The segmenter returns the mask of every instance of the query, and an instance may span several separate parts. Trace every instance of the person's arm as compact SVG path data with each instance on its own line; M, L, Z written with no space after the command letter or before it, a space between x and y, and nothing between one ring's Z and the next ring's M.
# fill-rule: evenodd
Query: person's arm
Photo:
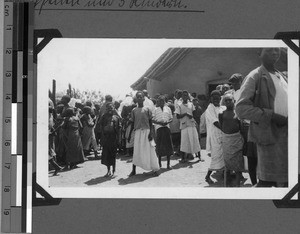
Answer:
M218 117L219 119L219 123L217 124L217 122L214 122L214 125L220 129L222 130L223 120L223 113L220 113ZM219 127L217 126L216 125L219 125Z
M151 141L154 137L153 127L152 122L152 113L150 109L148 109L149 126L150 130L148 137L149 141Z
M212 124L214 124L214 126L221 130L221 127L219 122L217 121L216 121Z
M129 144L130 141L132 132L134 128L134 112L132 109L131 113L131 117L128 121L129 126L130 124L130 129L128 139L129 140L127 140Z
M255 123L257 123L265 125L269 125L271 121L272 118L276 119L277 115L273 115L273 112L274 113L272 109L262 108L254 106L254 103L255 95L259 95L259 93L257 93L256 87L256 83L260 82L261 77L260 76L259 72L256 70L247 76L244 84L242 85L241 90L240 96L236 104L236 112L237 116L241 119L247 119Z

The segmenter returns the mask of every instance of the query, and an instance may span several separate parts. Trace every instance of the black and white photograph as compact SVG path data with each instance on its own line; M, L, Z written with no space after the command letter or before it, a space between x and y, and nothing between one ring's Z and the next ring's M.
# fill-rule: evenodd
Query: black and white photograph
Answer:
M295 53L280 40L217 40L143 39L62 38L53 39L37 56L37 180L53 197L88 198L189 198L272 199L281 198L298 182L298 145L291 142L298 142L298 98L298 59Z

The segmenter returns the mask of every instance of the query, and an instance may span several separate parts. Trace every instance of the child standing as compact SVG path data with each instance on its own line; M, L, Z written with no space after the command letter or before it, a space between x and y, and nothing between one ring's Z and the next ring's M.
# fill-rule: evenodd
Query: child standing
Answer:
M243 147L244 141L242 136L240 132L241 127L240 122L234 112L234 99L232 94L226 94L223 99L226 107L227 108L224 112L219 114L219 119L220 127L223 133L222 142L223 153L226 169L230 171L234 171L236 174L236 184L239 188L240 184L240 180L242 177L242 172L244 168L243 155Z
M189 95L188 91L184 90L182 93L182 103L179 104L176 109L175 112L177 114L177 118L180 119L181 139L181 145L180 150L184 153L182 161L183 163L187 162L187 154L193 154L197 153L201 150L198 138L198 134L196 128L196 123L193 117L193 112L195 109L194 105L190 102L188 101L189 99Z
M167 169L172 169L170 165L170 158L172 154L173 156L173 148L170 129L169 123L172 122L172 114L170 108L166 105L165 104L165 97L163 96L159 96L157 100L157 105L159 106L154 109L153 118L153 123L155 123L157 127L156 130L156 151L159 158L159 166L162 167L161 162L161 157L163 156L167 156Z
M139 91L136 94L136 98L138 106L132 110L131 118L133 122L133 126L135 131L134 134L134 143L133 160L133 164L132 171L129 176L133 176L136 175L136 165L146 170L152 170L154 176L158 176L159 174L158 172L160 168L158 162L157 157L153 143L154 142L153 138L154 132L153 134L152 121L152 115L151 111L148 107L144 107L144 96L143 92ZM132 127L131 133L133 129Z

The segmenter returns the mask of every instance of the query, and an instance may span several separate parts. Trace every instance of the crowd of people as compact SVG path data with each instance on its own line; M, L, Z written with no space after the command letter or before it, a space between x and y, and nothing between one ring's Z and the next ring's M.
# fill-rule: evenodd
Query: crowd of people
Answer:
M137 167L152 172L153 176L159 176L162 165L162 156L167 158L167 170L173 169L170 163L171 157L176 155L181 158L180 163L186 163L198 156L200 163L204 160L201 154L201 137L206 137L206 146L202 146L211 160L205 179L207 183L212 184L211 174L215 171L222 171L228 183L238 187L243 179L243 172L248 171L253 186L260 187L286 187L288 182L287 147L287 77L282 73L276 70L274 66L280 55L280 50L276 48L266 48L259 51L262 65L253 71L244 79L243 75L238 73L233 74L228 80L228 84L219 85L210 93L209 97L178 89L172 94L158 94L151 99L146 90L136 92L134 96L129 95L121 102L114 101L111 95L105 95L105 101L101 106L95 101L88 100L83 103L76 103L74 108L69 105L71 98L65 94L55 106L49 98L49 163L54 169L54 176L62 170L70 170L76 168L78 164L83 163L93 153L94 159L99 159L107 169L106 177L113 176L116 171L116 154L122 154L132 158L132 169L129 176L135 176L137 172ZM245 168L245 159L249 168Z

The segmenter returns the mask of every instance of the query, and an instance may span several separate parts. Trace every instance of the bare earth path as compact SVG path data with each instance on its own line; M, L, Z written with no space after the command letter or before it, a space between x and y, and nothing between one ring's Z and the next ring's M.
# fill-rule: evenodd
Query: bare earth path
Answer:
M186 163L179 163L180 157L172 157L171 162L172 170L167 170L165 158L162 162L162 167L160 171L161 175L157 177L153 177L150 172L145 171L137 166L137 175L132 177L128 177L132 167L132 158L123 156L117 156L116 167L116 172L114 176L109 178L103 177L106 173L106 167L101 164L101 160L90 160L78 165L79 168L71 170L60 172L57 176L53 176L53 171L49 171L49 183L51 187L85 187L89 186L106 187L117 187L121 186L140 187L182 187L186 186L199 187L223 187L224 183L221 172L214 172L211 177L215 183L210 185L204 181L210 162L210 157L208 157L205 150L202 150L201 155L205 162L201 162L196 158ZM251 184L248 173L243 173L244 179L241 187L251 187ZM92 155L89 159L93 159Z

